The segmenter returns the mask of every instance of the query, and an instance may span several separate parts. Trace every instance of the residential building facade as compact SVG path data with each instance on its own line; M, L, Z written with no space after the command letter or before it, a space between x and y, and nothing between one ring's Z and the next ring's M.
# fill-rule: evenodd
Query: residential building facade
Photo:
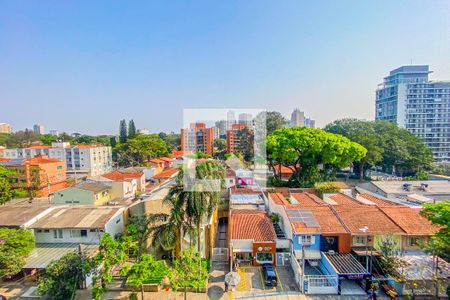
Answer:
M10 124L6 123L0 123L0 133L6 133L10 134L12 131L12 126Z
M50 194L65 188L67 185L66 171L64 162L57 159L51 158L45 155L35 157L14 159L0 163L4 166L16 170L16 174L10 177L13 186L26 189L31 187L37 197L46 197Z
M213 127L207 128L205 123L194 123L190 124L189 128L181 128L181 151L189 151L194 153L198 152L202 152L213 156L214 129Z
M378 120L384 120L392 122L403 128L405 128L424 141L433 153L435 160L439 163L446 163L450 162L450 81L446 82L429 81L429 75L431 72L428 65L411 65L409 66L403 66L391 71L388 76L384 78L383 83L379 84L376 93L376 107L375 118Z
M65 162L66 166L66 172L69 174L95 176L110 172L112 169L112 150L110 146L96 145L74 145L72 146L68 143L60 142L56 142L49 146L31 146L26 148L6 149L5 148L3 156L6 158L18 159L27 158L32 158L41 155L46 155L50 158L54 158Z
M242 131L242 130L247 129L249 130L249 134L253 135L253 130L246 125L248 124L233 124L230 130L227 130L226 139L226 147L227 153L236 153L238 150L241 142L241 138L240 135Z

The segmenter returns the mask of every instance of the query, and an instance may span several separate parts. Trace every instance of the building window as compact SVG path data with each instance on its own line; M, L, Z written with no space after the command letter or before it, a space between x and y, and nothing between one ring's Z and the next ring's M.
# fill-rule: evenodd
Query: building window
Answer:
M259 252L257 253L256 254L256 262L259 263L272 263L273 261L273 254L271 253L263 253Z
M87 230L80 230L80 233L81 237L87 237Z
M53 234L55 239L58 238L60 239L63 238L63 230L61 229L55 229L54 231L53 229Z
M354 236L353 239L353 245L366 245L367 237L365 236Z
M415 246L419 246L421 239L418 237L409 237L408 240L408 246L413 247Z
M299 243L303 245L309 245L314 244L315 241L314 236L310 235L301 235L299 238Z
M57 170L62 170L62 166L57 166Z
M79 230L70 230L70 237L74 238L81 237L81 231Z

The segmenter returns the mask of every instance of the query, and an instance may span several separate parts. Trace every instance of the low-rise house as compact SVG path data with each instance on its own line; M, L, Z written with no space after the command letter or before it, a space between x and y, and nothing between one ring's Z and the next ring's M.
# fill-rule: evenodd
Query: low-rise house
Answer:
M231 210L229 220L229 248L231 259L235 267L239 264L243 264L248 263L254 265L260 265L266 263L271 263L276 265L276 235L271 221L264 211L258 210Z
M25 158L13 159L4 162L0 162L3 166L15 170L16 174L10 177L13 187L22 188L32 187L38 197L46 197L51 194L68 186L67 182L65 165L62 161L43 155L30 158Z
M103 177L116 181L136 180L137 187L136 189L141 192L145 190L146 182L144 171L140 168L132 167L128 167L130 168L125 168L113 171L112 172L101 175Z
M106 205L111 199L111 186L100 182L89 181L85 181L77 184L73 186L62 190L54 194L53 201L56 204L71 204L94 205Z
M230 209L257 209L264 210L265 208L264 194L260 190L248 188L238 188L234 187L229 189L229 197Z
M170 180L175 178L179 172L179 169L168 169L159 173L152 177L152 179L160 183L164 182L165 181Z
M282 179L289 179L292 175L294 173L294 169L291 167L287 167L283 165L279 164L273 166L274 173L276 177L278 177Z
M40 206L30 204L24 205L15 205L9 204L0 206L0 227L9 228L27 228L51 211L54 207L48 205Z
M254 173L250 170L243 169L239 169L234 173L236 173L236 177L237 185L242 186L253 186L255 182L253 174Z

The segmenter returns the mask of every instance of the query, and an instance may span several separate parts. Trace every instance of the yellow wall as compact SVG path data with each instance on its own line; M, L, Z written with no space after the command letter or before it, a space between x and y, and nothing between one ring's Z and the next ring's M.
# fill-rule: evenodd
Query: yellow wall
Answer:
M94 205L103 205L107 202L111 200L111 195L109 190L108 190L97 193L94 193Z

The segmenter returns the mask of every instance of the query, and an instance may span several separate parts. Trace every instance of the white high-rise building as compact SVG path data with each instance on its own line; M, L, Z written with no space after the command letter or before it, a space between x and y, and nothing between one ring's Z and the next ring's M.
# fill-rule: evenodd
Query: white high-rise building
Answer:
M290 127L297 126L303 127L314 128L315 126L315 121L309 118L307 118L305 117L305 113L297 108L291 113Z
M40 134L45 134L45 127L41 124L36 124L33 126L33 130L35 134L42 135Z
M378 120L385 120L396 123L400 127L405 128L424 141L433 153L436 162L441 163L450 163L450 82L436 81L429 81L428 77L431 72L428 65L410 65L400 67L390 72L388 76L384 78L383 83L379 84L376 93L376 107L375 118Z
M147 135L150 134L149 130L145 128L142 128L137 130L138 133Z
M59 131L57 130L49 130L49 134L55 136L59 136Z

